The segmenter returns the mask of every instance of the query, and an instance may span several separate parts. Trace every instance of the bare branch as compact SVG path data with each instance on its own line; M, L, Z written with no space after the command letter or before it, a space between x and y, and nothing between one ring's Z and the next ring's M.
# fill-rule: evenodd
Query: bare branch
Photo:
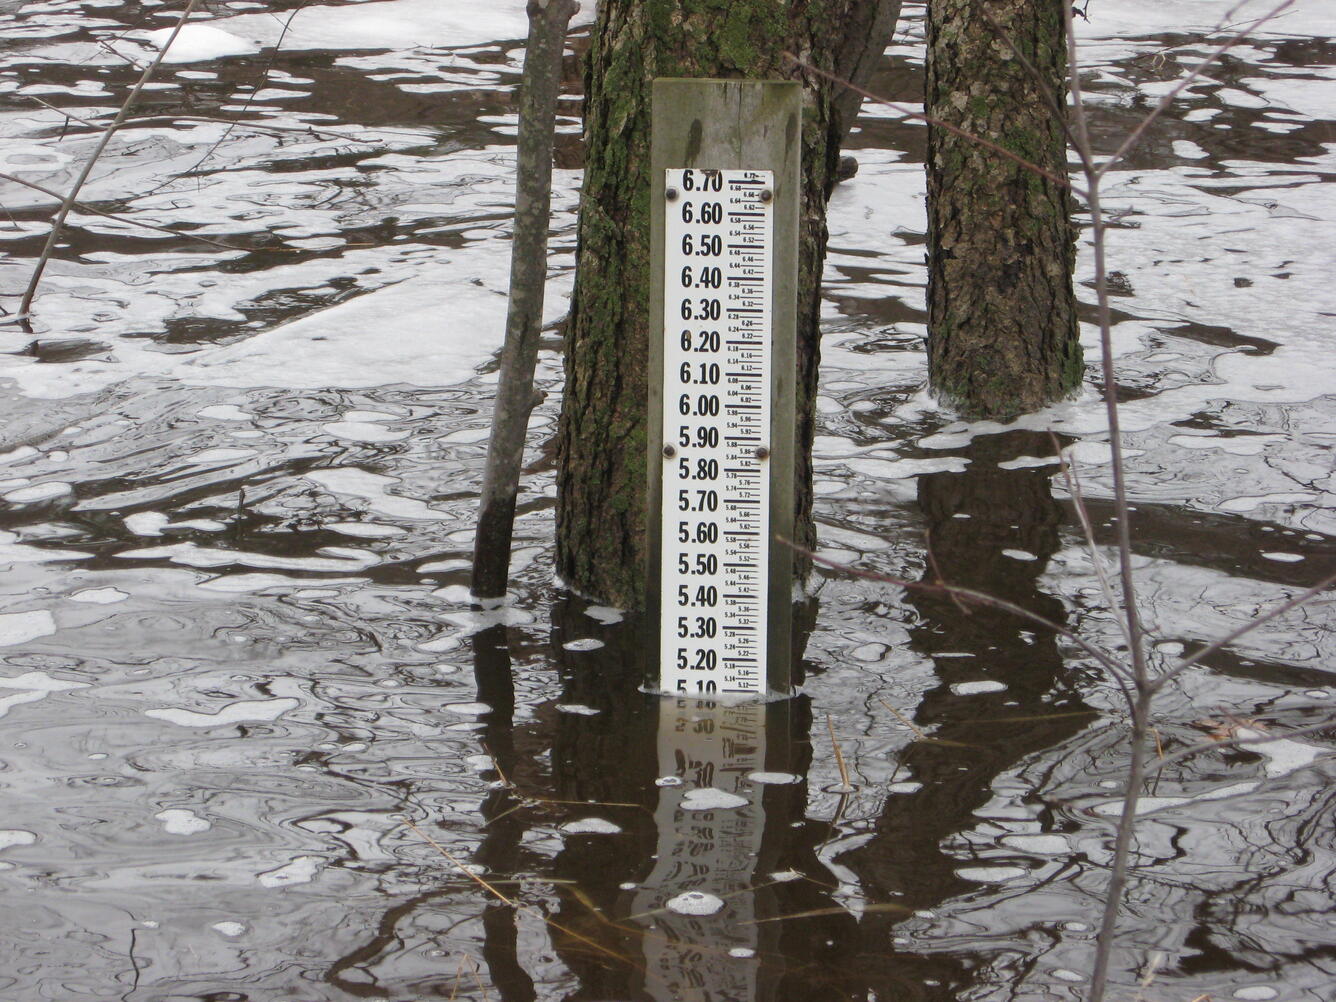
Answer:
M961 129L949 123L881 97L821 69L791 53L785 52L785 56L796 66L855 92L867 99L890 108L907 118L923 121L985 148L1015 163L1059 187L1067 188L1085 198L1084 190L1072 184L1070 180L1059 176L995 143Z
M1205 70L1257 28L1276 17L1294 4L1296 0L1284 0L1265 15L1245 25L1220 44L1182 80L1158 102L1156 106L1138 124L1109 159L1092 172L1095 178L1101 177L1126 156L1138 143L1150 125L1169 107L1182 91L1192 84Z
M865 579L927 593L940 593L978 605L995 608L1010 613L1064 637L1094 658L1113 675L1125 674L1126 669L1106 652L1093 645L1066 627L1016 604L976 590L950 585L912 581L842 564L819 555L789 540L780 538L780 542L816 563Z
M1115 620L1130 651L1132 644L1125 621L1116 615L1118 606L1107 571L1100 556L1077 472L1066 460L1056 436L1050 433L1062 474L1072 498L1101 591L1111 613L1115 613Z
M87 213L110 219L129 225L166 233L185 239L194 240L226 250L247 252L251 249L163 226L146 222L123 215L104 211L82 202L74 201L71 206ZM0 172L0 179L15 183L50 196L61 202L66 197L59 192L36 183L5 172Z
M1264 614L1257 616L1225 636L1204 646L1191 655L1181 660L1154 682L1153 688L1158 690L1182 672L1274 619L1307 602L1336 583L1336 573L1332 573L1310 588L1275 607Z
M1336 714L1319 723L1276 733L1256 733L1229 738L1204 741L1184 748L1163 757L1152 767L1147 770L1147 776L1153 776L1172 765L1206 751L1228 748L1245 748L1317 733L1336 727Z
M76 200L79 192L115 133L128 116L131 108L194 11L200 0L188 0L170 34L156 57L142 73L113 120L107 127L98 144L88 158L52 222L51 232L37 261L19 307L20 314L28 314L43 274L63 230L64 223Z
M1067 109L1050 87L1044 77L1025 54L1016 46L1010 35L986 8L980 8L979 12L992 28L996 34L1031 77L1033 81L1039 88L1045 100L1071 146L1081 155L1081 150L1072 128L1067 119Z

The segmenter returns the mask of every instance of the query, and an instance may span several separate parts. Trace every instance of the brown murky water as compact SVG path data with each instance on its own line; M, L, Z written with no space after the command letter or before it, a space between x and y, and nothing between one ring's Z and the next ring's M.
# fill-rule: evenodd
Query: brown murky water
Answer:
M322 1000L1068 1000L1082 997L1107 876L1117 789L1127 756L1120 695L1078 649L1005 617L823 571L802 610L807 642L802 695L781 704L728 707L663 700L639 691L640 623L561 593L551 580L551 435L560 389L559 342L545 344L511 606L486 615L468 609L467 566L502 316L522 4L388 3L206 3L232 55L168 65L94 175L83 201L126 218L187 229L224 248L77 211L37 301L33 332L0 325L0 1000ZM1336 560L1336 296L1332 288L1334 23L1324 4L1306 1L1195 84L1110 183L1120 372L1143 603L1163 661L1329 574ZM862 169L832 200L817 489L825 555L878 570L987 588L1111 646L1119 642L1052 455L1051 429L1078 465L1102 548L1111 541L1106 439L1097 392L1006 428L956 422L924 396L921 130L870 107L850 143ZM1336 999L1331 732L1191 759L1163 772L1149 789L1115 971L1121 999ZM96 137L79 119L109 117L170 11L144 3L0 2L0 171L64 191ZM1331 717L1333 607L1319 602L1270 624L1184 676L1162 699L1158 739L1166 752L1197 742L1227 714L1297 728ZM1227 4L1204 0L1094 4L1084 46L1101 142L1110 147L1207 47ZM50 198L0 180L0 280L11 311L47 232ZM564 106L550 313L561 315L572 268L579 98ZM875 87L910 102L921 84L914 6Z

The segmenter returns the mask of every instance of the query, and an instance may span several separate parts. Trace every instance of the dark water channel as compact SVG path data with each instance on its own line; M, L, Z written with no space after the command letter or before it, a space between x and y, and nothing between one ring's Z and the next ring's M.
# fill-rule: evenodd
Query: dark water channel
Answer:
M560 396L559 340L545 341L510 605L484 614L468 606L468 558L504 305L522 2L207 3L217 34L191 37L193 60L167 64L91 179L83 201L121 219L76 210L37 300L31 329L0 325L0 1000L631 1000L1079 1000L1087 986L1127 751L1122 698L1086 655L1058 637L999 614L822 570L800 612L806 646L800 696L758 707L664 701L638 690L642 623L563 593L551 577L551 437ZM1120 398L1124 403L1139 585L1158 665L1304 589L1336 566L1335 18L1323 3L1303 2L1192 86L1111 180ZM1103 558L1112 541L1107 438L1098 390L1008 427L957 422L924 394L922 130L869 107L850 143L862 169L832 199L816 485L824 556L906 578L948 580L996 593L1111 648L1120 642L1053 455L1052 430L1079 471ZM1164 770L1148 788L1116 963L1117 999L1336 1000L1336 768L1330 731L1197 757ZM146 3L0 0L0 172L63 192L118 103L173 9ZM1229 727L1305 728L1332 716L1333 614L1329 598L1273 621L1182 677L1161 699L1156 741L1167 754ZM1083 43L1099 141L1110 148L1204 51L1231 5L1210 0L1093 4ZM0 179L0 304L12 312L48 231L50 197ZM550 317L562 315L570 282L579 165L577 60L571 56L560 144ZM912 103L921 84L919 7L912 6L874 86ZM214 244L135 227L127 219L186 230Z

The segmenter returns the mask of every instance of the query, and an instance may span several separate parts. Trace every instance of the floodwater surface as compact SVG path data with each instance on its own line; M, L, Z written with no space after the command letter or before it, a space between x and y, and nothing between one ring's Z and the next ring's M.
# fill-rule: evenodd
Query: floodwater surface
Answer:
M508 605L488 613L470 609L467 576L505 302L523 4L412 0L313 3L206 3L94 170L46 273L30 324L0 326L0 1000L690 1000L694 1002L1079 1000L1087 990L1128 749L1123 697L1090 657L1062 637L999 613L821 568L799 612L806 646L801 694L785 702L732 706L662 700L639 689L643 623L564 593L552 578L552 436L562 388L559 331L544 339ZM1336 566L1336 185L1336 18L1323 0L1300 0L1189 86L1108 181L1119 397L1125 422L1137 582L1158 668L1316 583ZM1057 442L1079 476L1100 560L1112 556L1110 453L1096 373L1081 397L1007 426L960 422L925 395L922 128L869 105L849 143L861 169L831 199L816 486L822 556L876 572L987 589L1114 650L1121 642L1054 451ZM1269 622L1180 676L1158 699L1156 749L1164 755L1242 729L1282 736L1245 750L1210 750L1160 769L1146 788L1113 970L1117 998L1318 1001L1336 998L1336 768L1330 730L1283 736L1333 719L1331 596ZM177 9L115 0L0 1L0 303L12 314L51 224L53 192L65 192ZM1096 1L1080 31L1095 137L1106 152L1246 13L1221 0ZM579 179L579 67L593 4L574 29L559 127L549 319L567 310ZM921 91L921 7L911 3L873 88L910 103ZM1089 243L1083 240L1077 281L1091 304Z

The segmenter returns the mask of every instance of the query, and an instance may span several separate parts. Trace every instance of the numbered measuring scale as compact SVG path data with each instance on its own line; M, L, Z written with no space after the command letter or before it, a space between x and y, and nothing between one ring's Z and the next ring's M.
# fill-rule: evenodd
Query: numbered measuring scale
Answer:
M766 692L767 603L770 518L769 459L770 455L774 201L772 171L672 169L666 171L661 524L661 572L660 685L668 692L690 695Z

